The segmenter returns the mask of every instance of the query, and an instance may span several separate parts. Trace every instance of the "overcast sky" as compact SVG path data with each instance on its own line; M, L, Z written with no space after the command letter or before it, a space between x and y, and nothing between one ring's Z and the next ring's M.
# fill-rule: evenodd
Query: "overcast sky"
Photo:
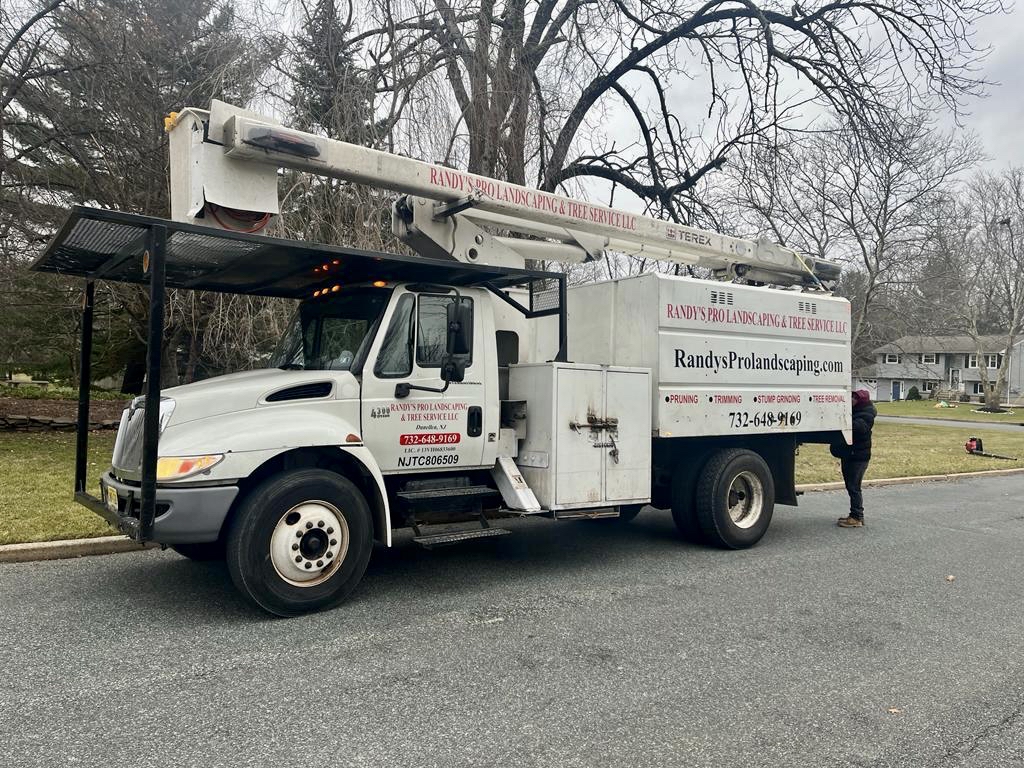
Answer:
M984 77L999 84L992 86L989 97L966 104L966 111L971 113L963 119L964 126L978 134L987 153L990 157L989 166L992 170L999 170L1011 165L1024 165L1024 6L1019 6L1009 15L987 20L980 28L978 43L992 45L993 50L984 64Z

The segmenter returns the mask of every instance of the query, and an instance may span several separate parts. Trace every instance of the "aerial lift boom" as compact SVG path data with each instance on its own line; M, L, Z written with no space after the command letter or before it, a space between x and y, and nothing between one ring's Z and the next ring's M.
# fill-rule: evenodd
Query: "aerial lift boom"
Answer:
M394 233L423 256L522 268L525 259L572 262L597 260L609 251L711 269L718 278L820 289L830 288L839 276L840 266L764 240L746 240L591 203L284 127L272 120L215 100L209 111L189 108L169 116L167 124L171 137L172 219L228 228L261 227L278 213L277 170L283 167L368 185L402 194L393 207ZM498 235L493 232L517 234L517 238Z

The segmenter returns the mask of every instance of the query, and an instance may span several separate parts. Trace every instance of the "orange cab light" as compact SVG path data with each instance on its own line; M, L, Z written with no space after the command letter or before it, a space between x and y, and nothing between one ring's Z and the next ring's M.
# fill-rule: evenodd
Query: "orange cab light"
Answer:
M359 435L353 433L349 433L345 438L346 443L357 443L362 441Z
M340 265L340 260L333 260L332 263L334 266Z
M331 289L332 292L336 292L340 290L340 285L334 285Z
M373 287L381 288L386 287L387 284L386 281L378 280L372 283Z
M322 269L325 271L327 271L328 270L330 265L326 263L322 265Z
M314 297L318 297L319 296L321 292L318 290L316 291L315 291L313 295Z

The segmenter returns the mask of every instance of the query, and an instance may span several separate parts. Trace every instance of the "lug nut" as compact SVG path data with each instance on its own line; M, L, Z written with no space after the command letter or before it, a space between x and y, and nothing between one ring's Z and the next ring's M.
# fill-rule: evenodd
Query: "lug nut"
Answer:
M323 520L317 522L317 526L321 528L323 528L325 524Z
M322 568L324 564L322 560L318 560L316 565L317 565L318 568Z
M296 536L297 538L301 538L303 534L301 531L297 531L296 534Z
M311 529L313 526L312 522L306 522L306 526L305 524L306 529Z
M337 540L332 538L330 541L331 546L334 546L338 544Z
M296 555L295 560L297 563L301 563L302 559L302 557L301 556L297 556Z
M334 528L332 527L328 527L326 532L329 534L333 534L334 532Z
M293 543L292 547L291 547L293 551L295 551L299 550L299 544L297 543Z
M311 562L306 562L304 567L309 570L312 566Z
M333 553L334 552L328 551L325 556L327 559L331 559L333 557Z

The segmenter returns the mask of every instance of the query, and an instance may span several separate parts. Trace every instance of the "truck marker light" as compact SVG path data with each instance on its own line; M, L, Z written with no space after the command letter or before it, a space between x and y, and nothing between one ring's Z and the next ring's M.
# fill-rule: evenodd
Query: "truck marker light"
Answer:
M387 283L386 282L381 280L377 280L372 283L373 287L380 288L386 287Z
M353 433L349 433L345 438L346 443L358 443L362 441L359 435Z
M340 285L335 284L331 289L331 292L338 292L340 289Z
M223 454L215 454L211 455L178 457L160 457L157 462L157 480L172 480L184 478L211 468L224 459Z
M336 260L338 259L332 261L332 264L336 266L340 265L340 260Z

